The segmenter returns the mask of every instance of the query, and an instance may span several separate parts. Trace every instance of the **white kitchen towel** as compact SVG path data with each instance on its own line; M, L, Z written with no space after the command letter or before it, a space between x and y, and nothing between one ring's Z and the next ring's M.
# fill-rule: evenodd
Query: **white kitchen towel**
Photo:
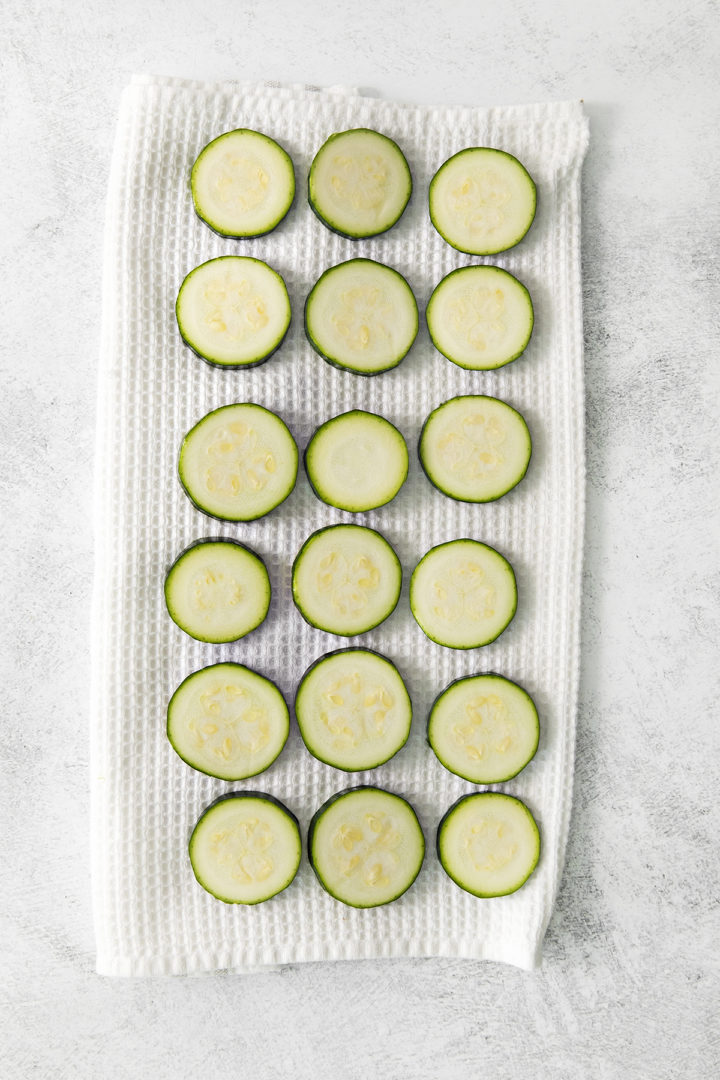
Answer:
M584 457L579 178L588 135L579 101L507 107L415 107L364 97L353 91L136 77L123 95L109 188L105 248L103 333L100 369L91 732L93 896L99 973L111 975L179 973L316 960L439 955L505 961L528 969L537 965L562 870L571 804L577 681L584 493ZM356 406L388 416L414 449L425 416L452 395L477 392L500 396L526 415L535 446L529 473L518 488L495 503L473 506L452 501L430 486L412 453L409 481L391 505L355 518L318 502L302 472L292 497L266 518L248 525L226 525L203 517L186 499L176 477L176 459L182 436L206 412L225 403L254 400L281 414L302 448L319 422ZM180 681L193 670L223 659L239 660L276 680L290 701L304 668L326 651L359 642L391 657L407 680L415 710L411 740L395 758L373 772L349 776L311 758L294 728L284 752L268 772L236 786L194 772L177 757L165 738L165 704ZM311 814L335 791L362 781L374 783L406 796L417 810L427 838L426 862L414 886L398 902L376 909L350 910L323 892L305 858L292 886L257 908L225 905L204 892L193 877L187 854L188 835L203 808L220 794L238 787L269 792L287 804L306 830ZM332 368L313 352L303 336L303 299L323 269L359 254L387 263L407 277L422 310L433 288L452 268L489 260L516 274L529 288L536 310L536 330L524 357L494 373L463 371L434 350L424 325L406 361L388 373L368 379ZM510 897L482 901L463 892L443 873L434 851L434 833L446 808L473 787L444 770L424 740L428 705L453 678L480 671L497 671L526 686L538 705L543 730L537 757L517 778L499 787L526 800L542 829L542 859L527 885ZM244 372L211 368L183 347L175 324L174 301L184 274L203 260L227 253L251 254L269 262L286 279L293 306L293 327L279 352L267 364ZM323 525L352 519L378 528L397 549L406 575L401 602L384 625L350 642L308 627L291 604L290 564L306 536ZM465 535L491 543L511 560L519 583L518 616L491 646L467 652L442 648L425 638L408 609L407 582L417 560L434 544ZM538 214L530 232L517 248L490 260L472 259L450 248L431 227L427 210L428 182L441 163L456 151L473 144L500 147L518 156L538 183ZM194 215L187 178L197 153L212 137L241 125L265 131L287 148L297 168L297 200L285 221L267 237L239 242L217 237ZM240 643L215 647L194 642L178 629L165 612L162 584L167 567L188 542L207 535L240 537L261 554L269 567L274 597L267 621ZM375 239L353 242L329 232L311 212L304 194L313 153L333 131L364 125L396 139L408 158L415 184L411 203L397 226Z

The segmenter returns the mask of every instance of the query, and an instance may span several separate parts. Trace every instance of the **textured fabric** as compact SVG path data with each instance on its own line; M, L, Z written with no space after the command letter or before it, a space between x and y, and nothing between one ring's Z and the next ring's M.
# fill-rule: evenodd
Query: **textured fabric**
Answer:
M393 104L337 89L197 83L140 77L123 94L107 210L97 475L96 572L91 730L93 891L99 973L121 975L186 972L313 960L422 955L481 957L531 968L537 964L560 876L570 814L578 656L584 481L582 336L579 255L579 174L587 140L587 123L578 102L496 108L420 108ZM210 409L236 401L257 401L283 416L302 450L317 423L355 406L388 416L414 449L423 420L436 405L457 393L491 393L515 405L527 418L535 446L530 471L517 489L495 503L473 506L451 501L429 485L412 453L409 480L392 505L354 517L317 501L301 471L293 496L263 521L236 526L210 521L192 507L176 479L176 458L183 434ZM415 709L411 741L395 758L375 771L349 776L313 760L294 727L285 750L266 774L231 785L194 772L175 755L165 737L165 708L172 691L189 672L222 659L237 659L276 680L290 701L304 668L326 651L360 642L392 658L406 678ZM294 884L269 903L249 908L218 903L195 883L187 855L187 838L200 812L216 795L239 788L267 791L283 800L306 827L313 812L335 790L368 781L405 795L417 810L427 838L426 863L411 891L390 906L362 911L349 909L323 893L305 858ZM524 357L495 373L468 372L451 364L432 347L424 325L407 359L393 371L369 380L332 368L313 352L303 336L304 297L324 268L359 254L388 263L406 276L422 310L435 284L454 267L486 260L511 270L528 286L537 311L535 333ZM543 834L541 862L530 881L512 897L480 901L457 888L443 873L433 849L436 826L448 806L473 787L445 771L424 741L427 712L435 695L458 676L492 669L523 684L537 701L542 725L539 753L526 771L500 788L527 801ZM199 262L226 253L247 253L267 260L286 279L293 306L293 326L281 350L265 365L248 371L213 370L182 345L174 319L174 300L184 275ZM291 562L305 538L320 526L352 519L379 529L398 551L405 573L399 608L382 627L350 641L309 628L292 605ZM410 573L422 554L437 543L464 535L487 541L511 559L519 582L519 610L509 629L492 645L468 652L445 649L428 641L412 618L407 596ZM426 190L433 173L450 154L469 145L493 145L517 154L538 182L537 221L518 248L489 260L472 259L451 249L431 228ZM294 158L299 193L287 219L269 236L241 243L216 237L193 213L187 176L198 151L215 135L243 125L275 136ZM332 234L312 215L304 194L311 156L331 132L362 125L393 136L408 157L416 189L401 223L380 238L354 243ZM266 623L238 644L213 646L193 642L171 622L164 607L162 585L166 569L184 546L200 536L238 536L264 556L272 580L273 602Z

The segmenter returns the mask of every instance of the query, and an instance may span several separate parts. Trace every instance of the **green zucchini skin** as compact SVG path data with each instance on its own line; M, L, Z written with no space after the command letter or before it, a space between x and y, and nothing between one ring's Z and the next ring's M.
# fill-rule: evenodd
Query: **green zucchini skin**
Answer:
M195 872L195 868L191 856L190 861L194 876L202 888L211 895L222 902L231 904L240 903L244 906L255 906L260 903L264 903L283 892L293 882L299 868L302 855L302 840L299 822L294 813L281 801L268 793L249 790L238 790L221 795L206 806L191 831L188 843L188 851L192 850L193 839L200 824L207 814L220 804L228 800L240 798L252 798L271 803L284 813L294 826L297 833L299 852L298 860L294 873L283 888L275 892L272 896L254 901L234 901L219 895L208 888L206 884L202 882Z
M347 653L358 652L370 653L376 656L392 665L405 683L405 681L395 663L386 656L373 649L363 646L346 646L324 654L319 657L309 665L303 674L298 685L298 690L300 684L314 669L330 657Z
M299 821L295 814L279 799L268 793L251 790L236 790L221 795L216 798L204 808L201 817L216 806L225 801L237 798L257 798L272 803L287 814L295 823L299 827ZM196 830L194 825L191 834Z
M390 760L406 745L412 729L413 709L412 703L405 679L395 663L386 656L375 650L361 646L349 646L323 654L311 663L302 676L297 687L294 700L294 707L297 721L303 741L311 755L324 764L334 768L340 768L335 763L328 761L309 748L305 742L300 722L297 717L297 702L302 687L306 679L312 672L316 668L332 657L348 653L359 652L371 654L388 663L395 671L403 684L409 705L410 721L406 737L389 758L377 763L373 768L376 768ZM361 772L368 771L368 767L350 769L343 767L340 771L347 772Z
M297 188L294 165L292 159L284 147L273 138L262 132L247 128L238 128L221 134L204 146L193 163L190 175L190 187L194 213L199 220L216 235L224 239L243 240L261 238L270 234L282 223L293 208L297 200ZM250 134L272 143L279 150L289 166L292 183L292 197L287 208L281 216L276 219L274 223L262 231L247 234L228 232L224 232L218 229L206 218L199 211L193 189L194 178L201 158L208 149L228 135L235 134Z
M222 517L218 514L214 514L198 503L181 483L184 493L194 508L200 512L206 517L222 523L244 524L262 520L274 512L293 492L297 484L297 473L292 487L284 498L274 506L269 509L263 514L251 519L246 519L242 518L234 519Z
M464 645L450 645L429 634L427 630L418 623L423 633L431 640L442 647L466 651L471 649L483 647L497 640L512 622L517 611L518 597L517 579L512 565L497 549L486 543L477 541L469 537L460 537L455 539L436 545L423 555L416 565L413 575L427 556L431 554L438 549L455 543L459 541L468 541L472 543L480 543L504 560L510 568L514 582L514 603L506 623L494 637L480 644ZM411 575L410 592L410 603L412 612L412 577Z
M239 540L234 538L211 536L207 536L194 540L179 552L177 556L167 569L166 574L177 563L179 559L195 548L202 545L212 543L225 543L234 545L244 549L265 565L263 558L253 548Z
M536 717L538 716L537 707L531 695L518 683L497 672L490 671L488 672L476 672L456 678L437 694L429 710L426 727L426 742L444 768L455 775L472 783L476 782L451 769L439 756L432 744L429 736L431 723L435 708L446 693L459 684L480 677L491 677L500 679L516 688L528 699L532 706ZM537 731L537 736L532 753L526 762L518 769L505 776L486 782L495 784L504 783L512 779L525 769L533 759L538 750L540 735L540 726L538 718Z
M352 415L367 415L375 419L379 418L392 427L407 450L407 444L404 437L397 427L384 417L377 414L368 413L366 410L354 409L332 417L315 428L305 448L303 455L303 466L311 488L318 500L324 504L352 513L361 513L371 509L378 509L391 503L397 496L407 480L409 469L409 454L407 464L400 483L395 492L389 499L372 507L366 507L358 509L353 509L348 506L340 506L336 503L331 502L322 495L313 481L313 473L308 461L308 457L313 441L320 431L337 421Z
M346 265L351 262L375 262L376 260L361 258L355 258L335 265L325 270L315 282L306 299L304 309L304 328L307 339L314 351L324 360L336 369L352 374L368 378L376 377L394 369L406 358L416 340L419 329L419 311L413 291L406 278L395 269L384 264L378 264L396 274L401 278L415 301L416 312L415 331L413 337L404 353L391 363L380 369L373 371L367 371L344 364L324 352L322 348L313 335L308 320L308 312L314 291L326 277L339 267Z
M381 236L390 231L397 223L400 219L399 217L385 228L369 236L366 234L353 234L341 231L329 223L320 213L310 198L308 190L308 202L313 213L326 229L335 235L355 242L365 239L369 239Z
M527 350L533 335L535 323L534 306L528 289L521 281L508 271L502 268L488 264L478 264L487 266L501 275L512 279L522 292L530 311L530 330L521 347L506 359L487 368L478 368L462 362L450 355L439 343L433 331L432 305L436 296L448 280L475 267L471 265L459 267L447 274L435 287L426 306L426 323L431 341L436 349L450 361L464 370L475 371L494 371L506 366L521 357Z
M404 154L397 143L388 136L369 128L357 128L333 133L323 144L316 154L308 174L307 193L308 202L312 211L318 220L330 231L336 235L354 241L372 238L383 235L392 229L402 216L411 200L413 189L412 175ZM312 194L313 169L315 160L324 149L341 137L350 133L367 133L378 136L392 145L403 160L407 169L408 194L405 203L396 217L386 227L371 233L362 232L358 233L343 231L326 219L317 207Z
M355 235L343 232L329 223L321 214L313 202L310 196L310 183L308 177L308 203L312 212L318 221L331 233L344 239L348 239L354 242L368 238L363 235ZM376 236L382 235L382 232L386 232L394 226L391 225L380 233L374 234Z
M317 823L327 809L343 797L356 791L365 790L385 790L377 785L369 784L363 784L347 787L331 795L314 814L311 819L308 831L308 856L314 871L316 869L312 861L311 850L312 840ZM349 650L338 650L341 651L351 651Z
M438 859L444 871L455 884L464 891L481 899L488 899L502 896L511 895L522 887L530 877L538 864L541 852L541 841L540 832L534 817L524 802L517 797L498 792L474 792L462 796L453 803L443 816L438 826L436 837L436 851ZM499 795L520 805L532 821L537 835L537 853L534 861L524 878L513 888L503 893L491 893L475 892L464 885L452 874L443 861L441 849L442 830L444 825L455 811L465 802L486 795Z
M284 420L277 414L255 402L240 402L235 404L246 404L251 405L262 410L281 422L287 430L295 445L295 478L286 495L261 515L253 518L227 518L213 513L195 499L188 489L183 481L180 469L183 451L186 443L197 427L210 417L226 409L234 407L233 405L221 406L202 417L185 435L181 444L178 456L177 469L180 484L186 496L194 507L205 516L213 520L241 524L262 520L284 503L287 498L292 494L297 484L297 477L299 462L299 452L297 448L297 443Z
M342 237L343 240L352 240L354 244L359 240L374 240L395 227L400 218L405 212L396 217L392 224L378 232L374 232L369 235L363 232L356 234L349 232L342 232L329 223L317 209L310 197L310 192L308 192L308 200L311 210L319 222L320 220L329 232L334 232L337 237ZM330 136L331 139L336 136Z
M375 534L387 544L395 558L400 573L400 577L397 596L390 610L378 621L361 632L366 633L380 625L393 614L399 602L402 591L402 584L403 576L402 565L393 547L383 534L378 531L367 526L358 526L348 523L339 523L320 528L314 532L305 540L293 562L291 573L291 578L293 582L292 593L295 606L306 623L316 629L329 633L334 633L313 622L306 613L303 606L297 597L294 585L296 569L307 546L319 535L330 530L341 528L353 528L362 527ZM339 635L335 636L355 636L355 634L349 635Z
M206 260L191 269L181 283L175 303L175 315L179 334L184 345L197 357L213 368L218 368L236 371L260 366L268 361L282 346L292 325L292 305L289 305L290 315L287 326L281 337L270 351L258 359L233 364L215 360L204 355L184 336L180 314L180 302L183 285L193 273L212 262L227 258L233 258L233 256L219 256L215 258ZM281 281L287 294L287 288L284 278L263 260L249 256L242 256L250 261L259 263L271 270Z
M355 241L365 238L360 236L355 236L342 232L331 225L325 220L315 206L310 197L309 190L309 180L308 183L308 202L311 210L314 215L321 224L332 233L344 239L348 239Z
M523 240L529 231L536 217L538 197L536 184L523 164L513 155L505 151L489 147L466 147L450 157L438 168L429 185L428 194L429 215L432 225L445 242L461 253L478 256L491 256L513 249ZM530 217L526 228L517 238L514 242L499 248L495 247L485 250L469 250L460 246L449 239L437 224L432 211L433 192L437 181L444 168L459 158L477 150L488 150L504 158L510 159L525 175L531 186L533 197L532 213Z
M283 343L284 337L273 350L261 359L237 365L219 363L208 358L196 350L190 342L186 340L180 330L180 335L184 345L197 357L214 369L223 369L234 371L258 367L265 363L276 353Z
M311 337L307 325L305 321L305 329L309 341L316 353L325 361L334 368L340 371L365 378L375 378L391 370L399 365L405 357L401 357L397 362L388 367L378 371L362 371L358 369L353 369L336 361L321 351L318 345Z
M190 673L176 688L169 700L166 712L167 719L166 726L166 735L170 744L175 752L182 761L195 771L216 779L226 780L226 778L201 768L195 763L188 760L180 750L172 736L171 725L172 706L176 698L190 680L213 667L234 667L258 676L274 687L283 703L287 714L287 732L274 758L261 769L253 773L247 774L241 779L248 779L267 771L280 755L286 744L290 728L290 715L286 700L280 689L275 682L268 677L235 661L223 661L218 664L212 664Z
M265 570L268 583L268 602L266 611L262 618L250 629L243 634L241 638L234 639L240 640L253 630L260 626L268 614L272 600L272 585L265 561L262 556L251 547L234 538L216 537L204 537L193 541L182 550L166 570L164 585L164 592L166 607L173 622L185 633L194 640L209 644L225 644L229 642L219 642L201 638L196 638L176 622L174 618L170 613L167 590L168 580L172 570L182 558L195 548L205 544L216 543L232 544L243 549L258 560Z
M283 222L293 208L297 200L297 192L295 192L292 203L281 219L274 225L270 228L260 233L255 233L248 237L240 235L222 233L214 227L200 215L196 208L194 208L195 215L202 224L217 236L223 239L240 240L246 240L261 239L266 236L275 231ZM257 366L257 364L244 364L243 367ZM216 366L229 366L227 365L213 365ZM261 363L265 361L260 361L256 363Z
M529 449L527 462L524 469L511 486L501 493L482 499L461 498L448 492L435 480L426 466L422 453L422 446L424 434L431 420L444 406L456 401L461 401L470 398L489 398L489 400L499 400L486 395L456 395L452 398L448 399L431 411L424 421L417 444L417 453L419 462L426 477L436 490L456 501L475 505L496 501L516 488L525 477L529 468L532 457L532 440L527 423L521 413L506 402L502 402L520 418L527 434Z
M427 847L424 834L417 818L417 814L408 800L377 785L367 784L363 784L343 789L329 797L315 813L311 819L308 831L307 844L308 860L323 890L339 902L359 910L370 910L375 906L383 906L394 901L407 892L417 878L423 865ZM379 791L386 794L390 794L401 800L409 807L418 823L419 830L423 843L423 857L414 876L403 891L382 905L373 905L369 906L349 904L347 900L340 897L327 886L314 862L312 853L314 835L317 824L331 806L346 796L361 790Z

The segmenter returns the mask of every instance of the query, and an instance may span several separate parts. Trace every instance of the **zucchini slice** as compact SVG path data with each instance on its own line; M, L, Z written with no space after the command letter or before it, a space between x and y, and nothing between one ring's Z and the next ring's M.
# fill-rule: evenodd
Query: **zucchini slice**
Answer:
M493 642L511 622L517 608L517 589L515 575L509 562L492 547L475 540L464 538L441 544L431 549L415 567L410 584L410 604L413 615L423 631L430 639L443 646L460 649L476 648Z
M515 157L503 151L491 148L473 147L461 151L446 161L434 176L429 189L429 207L432 224L444 239L457 250L474 255L492 255L513 247L525 236L536 216L536 186L526 169Z
M398 429L382 416L361 410L353 410L330 419L316 429L305 451L305 466L309 481L318 498L329 505L351 512L367 511L384 505L393 499L407 478L409 463L407 444Z
M295 176L292 160L277 142L265 134L249 129L237 129L222 134L205 146L194 163L191 173L191 192L196 213L212 230L222 236L234 238L247 238L261 236L273 230L287 214L295 196Z
M514 488L525 476L530 460L532 447L530 433L522 415L506 403L496 398L482 395L456 396L437 407L426 419L419 442L419 455L422 466L430 482L446 495L457 500L476 503L496 500Z
M312 626L340 636L353 636L370 630L385 620L396 607L400 594L402 578L401 564L393 548L381 534L370 528L347 524L321 528L306 539L295 560L292 573L293 599L303 618Z
M426 316L429 333L436 348L458 366L472 370L493 370L518 358L528 345L534 325L534 310L528 290L512 275L499 267L479 265L460 268L451 272L436 286L427 305Z
M298 821L283 803L267 794L250 791L239 791L224 795L208 806L199 819L190 838L189 853L192 869L199 884L214 897L226 903L253 905L266 901L289 886L293 880L299 867L302 847Z
M186 633L197 640L215 644L235 641L259 626L266 617L271 597L271 587L265 564L257 554L238 541L219 538L204 538L193 543L179 555L166 576L164 590L166 605L171 618Z
M315 814L310 825L308 840L309 859L321 885L334 898L351 907L366 908L387 904L399 898L414 882L422 866L425 850L424 836L414 810L404 798L374 786L361 786L342 791L331 797Z
M408 164L401 150L391 138L370 129L359 128L333 134L322 146L313 160L308 179L308 197L311 208L322 222L333 231L351 239L375 236L390 229L402 215L412 193L412 179Z
M221 407L209 413L190 430L183 440L178 463L179 479L186 493L196 507L209 516L228 521L250 521L262 517L286 499L294 488L298 469L298 452L296 444L286 425L277 415L255 403L239 403Z
M504 896L517 891L527 880L537 865L540 853L540 834L533 815L521 800L502 793L484 792L466 795L458 800L447 812L440 823L437 834L437 851L440 862L449 877L463 890L481 898Z
M397 366L407 354L417 336L419 321L417 303L408 283L400 273L390 267L370 259L358 258L334 266L323 273L308 295L305 307L305 328L308 339L315 351L332 365L363 375L374 375Z
M412 705L405 685L395 665L377 652L360 648L350 648L336 651L321 657L306 671L298 687L295 702L295 711L301 736L309 752L317 759L336 768L351 772L374 768L386 762L404 746L410 733L412 717Z
M182 760L198 771L222 780L237 781L256 775L267 769L282 751L289 733L289 710L281 692L273 682L239 663L225 662L206 667L189 675L174 692L167 709L167 736L173 748Z
M176 318L183 341L200 357L212 365L229 368L254 366L268 359L280 346L290 325L291 309L287 290L282 277L262 260L241 256L222 256L199 265L186 276L180 288L176 303Z
M530 695L517 684L499 675L489 673L460 678L449 685L435 700L428 721L428 741L439 760L449 771L475 784L501 783L517 775L535 755L539 739L539 723L537 709Z

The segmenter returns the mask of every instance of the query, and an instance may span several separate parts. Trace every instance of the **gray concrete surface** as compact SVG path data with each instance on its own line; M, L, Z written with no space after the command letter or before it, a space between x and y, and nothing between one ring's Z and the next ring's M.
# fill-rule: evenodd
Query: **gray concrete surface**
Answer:
M6 0L0 18L0 177L3 217L0 429L2 518L2 772L0 1014L3 1078L247 1077L253 1080L413 1080L623 1078L700 1080L720 1073L719 1010L717 642L718 176L717 5L707 0L681 7L670 0L552 0L328 3L113 0ZM301 965L266 974L124 981L95 976L88 876L87 692L92 543L90 528L103 205L119 92L134 70L201 78L241 78L352 84L401 101L483 104L582 97L591 119L592 140L584 177L584 256L589 484L576 794L566 872L539 974L479 963L428 960Z

